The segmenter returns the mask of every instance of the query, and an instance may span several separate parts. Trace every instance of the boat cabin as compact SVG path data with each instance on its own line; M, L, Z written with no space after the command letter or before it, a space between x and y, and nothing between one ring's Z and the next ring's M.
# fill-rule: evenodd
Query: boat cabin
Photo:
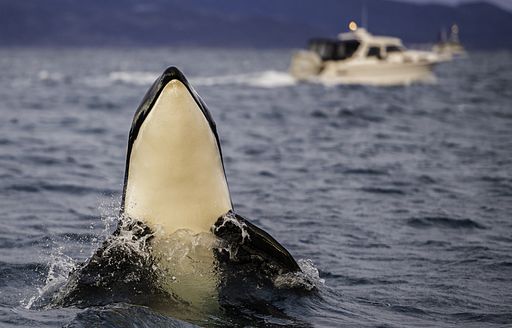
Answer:
M364 28L360 28L355 31L346 33L341 33L338 39L317 38L309 41L309 50L315 52L323 61L344 60L354 57L363 58L371 58L384 59L391 54L396 53L402 53L405 49L399 38L375 36L371 35Z

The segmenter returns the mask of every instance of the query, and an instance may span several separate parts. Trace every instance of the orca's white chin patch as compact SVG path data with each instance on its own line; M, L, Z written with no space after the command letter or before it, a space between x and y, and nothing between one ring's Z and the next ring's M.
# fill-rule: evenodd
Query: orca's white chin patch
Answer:
M180 229L188 229L198 233L207 232L217 219L231 209L231 201L218 144L216 138L205 116L188 89L181 81L175 79L168 82L162 90L140 128L137 137L133 142L129 162L126 184L124 210L125 214L134 219L140 220L156 231L160 230L167 234L171 234Z

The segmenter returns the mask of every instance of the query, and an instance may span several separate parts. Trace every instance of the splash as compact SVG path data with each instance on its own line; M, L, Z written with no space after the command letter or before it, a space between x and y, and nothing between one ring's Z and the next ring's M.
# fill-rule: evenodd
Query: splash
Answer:
M304 289L310 291L314 289L324 285L325 280L320 278L318 269L313 264L312 260L308 259L300 259L298 263L302 271L298 272L292 272L276 276L273 281L275 287L282 289Z
M228 212L228 213L224 215L221 217L222 223L220 224L217 223L216 225L212 226L212 228L214 232L218 232L220 230L228 223L232 224L240 229L242 238L241 241L242 245L244 243L246 239L250 241L250 237L248 232L247 231L247 225L243 222L238 220L233 212Z
M99 234L100 240L102 236L104 241L107 239L117 227L119 220L119 216L121 205L121 200L117 197L111 195L108 201L103 200L99 206L100 217L102 226L102 229Z
M100 206L101 218L103 225L103 230L91 228L96 233L107 237L93 239L89 247L96 246L97 250L83 263L78 263L64 254L64 247L55 248L56 252L53 256L45 284L25 305L29 309L37 304L46 308L65 306L83 307L120 302L124 302L152 306L156 303L163 304L166 311L177 306L189 306L201 312L216 313L219 309L219 297L233 281L235 288L245 284L243 276L255 282L258 287L260 282L283 289L296 289L311 290L323 282L311 261L298 261L302 272L278 275L276 264L258 252L253 257L251 251L238 259L238 248L252 242L251 225L231 212L218 219L218 223L212 227L212 233L196 233L185 229L179 230L169 235L157 227L151 229L143 223L133 219L115 214L119 210L118 201L112 200ZM228 225L234 227L233 240L226 240L215 235L215 230L225 229ZM225 262L219 255L221 250L230 252L229 261ZM111 233L115 222L118 229Z
M135 254L145 262L149 259L150 255L147 250L150 249L149 242L154 236L154 234L150 232L149 228L137 221L123 216L119 221L119 225L115 235L107 239L105 246L102 250L102 257L114 257L114 253L121 251L121 254ZM143 265L143 262L138 264Z
M22 301L24 308L29 309L36 307L42 306L49 302L55 293L66 283L69 273L76 269L76 262L70 257L64 254L64 246L55 247L50 257L50 263L47 275L43 286L37 288L37 294L31 297L26 301Z
M62 241L51 241L55 245L52 249L50 254L45 255L42 261L48 263L48 270L43 285L37 288L36 294L27 299L21 301L23 307L27 309L47 307L66 284L71 273L79 267L79 262L65 253L69 251L69 245L67 244L70 240L66 238ZM91 240L83 239L79 239L79 253L83 253L87 250L90 251L96 249L105 240L110 236L119 219L118 215L113 213L119 213L119 201L116 197L111 197L110 201L100 204L99 208L101 216L101 224L98 231L94 223L91 222L90 231L97 236ZM66 243L62 246L62 242Z
M212 233L195 233L189 230L181 229L170 235L161 235L157 232L152 244L152 253L155 260L155 267L158 273L158 284L163 290L167 290L177 299L201 310L209 312L218 308L218 288L220 281L219 273L217 269L217 263L212 250L220 246L220 242Z
M249 241L251 240L250 236L247 230L247 224L244 222L237 219L235 213L230 211L218 219L217 223L211 227L211 232L216 235L225 230L234 232L234 235L228 236L224 235L223 239L229 238L229 241L225 240L223 242L219 242L219 244L216 248L220 255L223 252L228 254L231 261L239 261L237 256L239 248L244 244L246 240Z

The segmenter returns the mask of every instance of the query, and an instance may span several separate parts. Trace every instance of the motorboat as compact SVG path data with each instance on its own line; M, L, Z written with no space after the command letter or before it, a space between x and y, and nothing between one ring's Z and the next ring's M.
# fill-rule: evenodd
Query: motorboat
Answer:
M439 35L439 42L433 46L433 51L446 60L450 60L455 57L465 57L467 54L463 46L460 41L459 36L459 28L457 24L453 24L450 29L449 35L447 35L446 30L442 29Z
M326 38L318 38L310 40L308 49L298 51L293 55L289 71L291 75L300 81L320 82L326 84L358 84L381 85L405 85L420 81L435 81L433 70L434 66L441 61L440 56L430 51L407 50L399 38L373 35L364 28L357 27L354 21L349 24L350 31L339 34L337 38L330 39Z

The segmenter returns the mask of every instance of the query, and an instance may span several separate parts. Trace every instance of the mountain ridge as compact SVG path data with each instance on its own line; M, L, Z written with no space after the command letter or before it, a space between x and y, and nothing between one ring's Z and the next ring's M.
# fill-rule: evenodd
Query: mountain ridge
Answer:
M0 0L0 46L123 46L138 45L246 47L302 47L310 37L323 36L332 37L346 27L350 19L360 19L362 7L360 0L260 0L256 2L245 2L234 0L190 0L186 2L175 0L90 0L86 2L71 0ZM439 29L448 27L455 22L460 26L462 43L469 48L490 49L512 49L512 38L504 37L512 32L512 13L491 4L478 2L463 4L454 7L437 4L416 4L385 0L366 0L366 7L369 18L369 29L372 33L400 37L407 43L435 43Z

